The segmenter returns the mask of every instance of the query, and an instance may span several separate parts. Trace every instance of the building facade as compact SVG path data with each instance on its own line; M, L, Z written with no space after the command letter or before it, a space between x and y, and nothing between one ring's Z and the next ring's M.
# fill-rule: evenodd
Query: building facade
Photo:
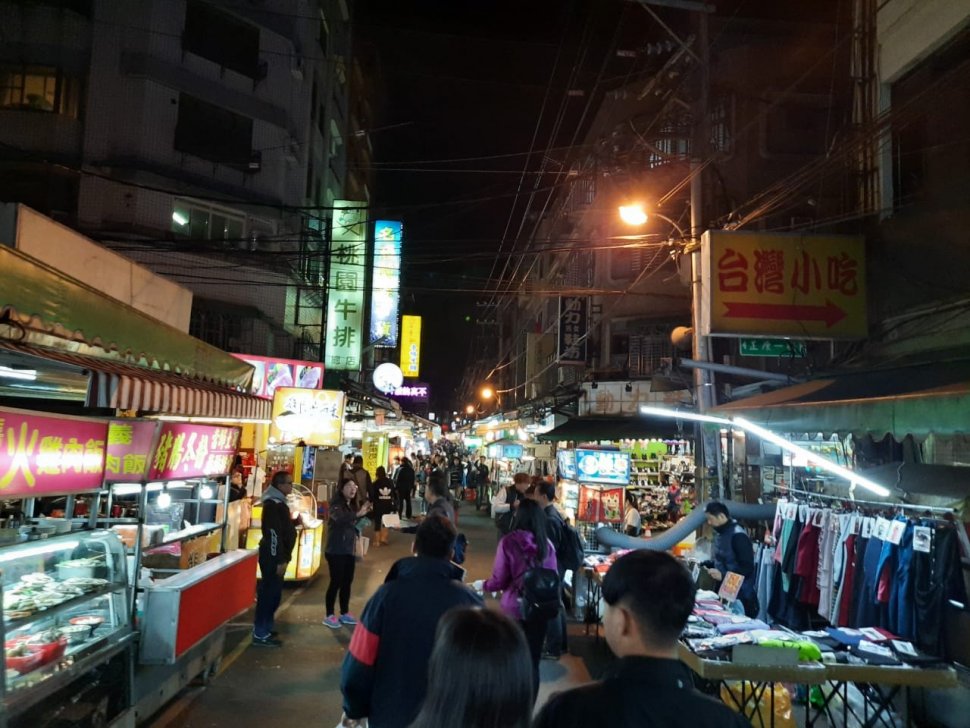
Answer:
M311 359L320 358L328 206L343 196L348 180L347 154L351 61L351 7L343 0L274 0L270 2L179 0L53 0L34 3L0 2L0 22L8 39L0 50L0 198L20 201L82 232L194 291L191 333L225 350Z

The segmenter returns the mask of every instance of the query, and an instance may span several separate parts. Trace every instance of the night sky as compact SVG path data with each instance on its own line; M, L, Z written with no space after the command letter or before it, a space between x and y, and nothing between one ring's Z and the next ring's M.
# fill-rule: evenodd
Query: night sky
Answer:
M540 168L544 151L561 161L574 141L587 98L566 94L570 88L591 89L607 49L615 40L621 14L630 12L630 3L533 0L501 2L448 0L413 2L363 0L356 5L357 52L376 57L375 112L372 135L377 169L373 199L378 213L403 218L406 228L402 312L424 316L422 379L431 382L434 408L452 407L456 388L471 353L476 317L488 296L474 293L485 289L504 232L508 225L507 250L523 222L527 193L514 205L524 166L533 173ZM526 238L546 198L538 196L525 220ZM528 174L521 183L528 193L536 182L536 174ZM534 138L538 154L527 155Z

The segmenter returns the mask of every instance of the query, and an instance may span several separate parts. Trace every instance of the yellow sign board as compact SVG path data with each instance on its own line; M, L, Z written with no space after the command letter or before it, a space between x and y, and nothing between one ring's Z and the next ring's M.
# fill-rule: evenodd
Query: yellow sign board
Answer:
M387 433L371 432L364 432L362 439L362 456L364 461L363 466L367 472L371 474L372 478L376 478L376 471L377 467L382 466L386 468L388 464L388 448L389 442Z
M295 443L301 441L310 446L339 446L342 442L342 427L344 416L345 394L339 391L290 388L277 388L274 393L270 436L275 443Z
M401 356L400 367L405 377L418 377L420 369L421 316L403 315L401 323Z
M864 338L867 333L865 247L863 238L856 236L756 233L709 230L702 239L702 281L706 293L701 318L701 334L729 336L787 336L799 338L834 339Z

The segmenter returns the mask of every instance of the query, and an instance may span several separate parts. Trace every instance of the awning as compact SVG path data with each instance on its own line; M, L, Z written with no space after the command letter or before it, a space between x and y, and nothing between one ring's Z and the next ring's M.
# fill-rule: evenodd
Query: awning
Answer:
M716 407L710 413L725 416L740 416L776 431L851 434L858 436L870 435L879 441L889 434L899 441L909 435L921 440L931 434L944 435L970 434L970 361L952 361L877 370L856 371L818 379Z
M89 376L85 406L119 409L191 417L209 417L229 420L248 419L270 420L272 401L232 390L214 383L192 379L173 373L77 354L23 344L0 342L0 349L11 351L72 366L84 371Z
M65 351L97 356L103 351L105 356L141 367L176 373L188 378L211 381L227 386L249 388L254 370L249 364L108 296L10 247L0 244L0 322L20 330L19 341L46 347L54 346Z
M688 422L682 429L677 425L682 424L671 418L643 416L627 417L588 416L574 418L548 432L537 435L537 440L543 442L574 441L586 442L593 441L613 441L627 439L679 439L692 436L693 426Z

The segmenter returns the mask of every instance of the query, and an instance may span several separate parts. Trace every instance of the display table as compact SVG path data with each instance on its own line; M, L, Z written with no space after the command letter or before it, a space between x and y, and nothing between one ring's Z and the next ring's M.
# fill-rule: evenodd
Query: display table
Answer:
M740 681L740 697L733 691L723 691L734 698L734 704L729 706L751 719L758 715L758 703L766 696L769 703L769 725L774 726L774 683L792 683L798 685L826 685L831 689L823 691L823 703L819 705L807 704L805 714L805 726L812 727L824 717L828 726L857 726L894 725L889 718L894 700L902 693L902 706L905 725L910 725L910 688L950 688L958 685L956 670L948 667L928 668L836 664L816 662L789 666L761 666L736 664L732 662L702 659L681 642L678 656L698 677L720 684ZM859 691L863 698L862 715L848 701L849 684L869 686ZM836 709L833 702L836 697L841 698L841 709Z

